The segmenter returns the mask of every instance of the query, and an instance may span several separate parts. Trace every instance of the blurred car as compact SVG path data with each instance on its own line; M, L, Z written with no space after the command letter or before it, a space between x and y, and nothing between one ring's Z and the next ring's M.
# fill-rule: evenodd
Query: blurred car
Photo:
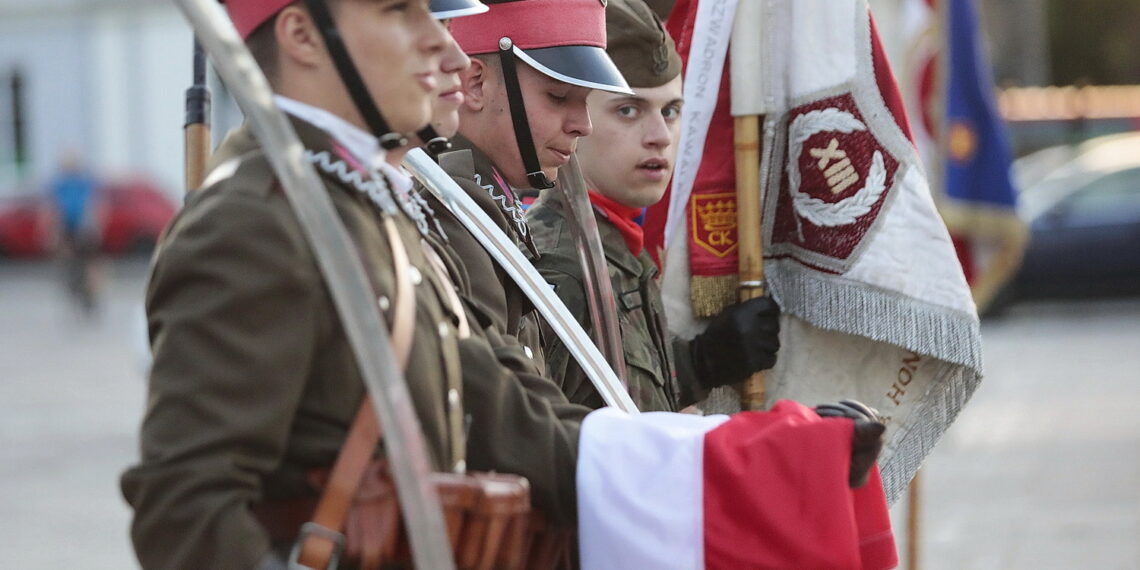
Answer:
M1029 226L1030 239L1022 264L1007 294L1017 298L1125 294L1140 294L1140 132L1093 139L1076 147L1055 147L1021 159L1015 167L1022 189L1018 197L1018 214Z
M44 197L37 195L22 195L4 198L0 203L0 256L9 257L36 257L45 255L51 250L51 244L54 239L54 215Z
M136 180L107 186L102 189L102 231L101 242L103 251L110 254L145 253L151 251L174 215L177 208L169 196L145 182Z
M176 211L176 206L171 198L148 182L139 179L106 183L96 190L92 206L99 230L101 250L107 254L118 255L149 252ZM43 191L38 193L17 195L0 200L0 256L30 258L49 256L54 250L59 239L58 221L49 193Z

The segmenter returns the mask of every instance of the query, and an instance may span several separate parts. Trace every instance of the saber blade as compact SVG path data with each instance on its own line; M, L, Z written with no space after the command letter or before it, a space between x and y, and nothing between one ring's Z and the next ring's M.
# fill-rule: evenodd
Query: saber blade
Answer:
M420 149L414 149L405 156L404 163L411 173L431 192L444 203L495 260L520 287L565 345L598 390L606 404L629 413L639 413L621 381L577 321L533 266L522 254L512 239L505 234L447 173Z

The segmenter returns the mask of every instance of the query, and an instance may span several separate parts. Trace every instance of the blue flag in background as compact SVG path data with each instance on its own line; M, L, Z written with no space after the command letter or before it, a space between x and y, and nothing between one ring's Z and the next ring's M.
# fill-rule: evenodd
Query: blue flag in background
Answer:
M984 312L1000 290L1017 273L1029 234L1015 211L1017 196L1011 174L1013 152L996 105L991 67L983 51L975 0L910 0L908 6L924 8L930 27L942 41L935 45L913 53L930 53L929 66L917 68L912 84L921 91L928 85L929 99L922 100L920 112L928 113L926 139L932 146L927 152L928 168L941 175L940 191L936 199L940 212L951 234L980 312ZM922 47L916 42L911 49Z
M946 54L948 58L945 80L945 195L954 206L986 206L1011 209L1016 205L1016 195L1011 178L1012 151L1002 121L997 112L990 66L981 49L977 14L972 0L946 0L945 8Z

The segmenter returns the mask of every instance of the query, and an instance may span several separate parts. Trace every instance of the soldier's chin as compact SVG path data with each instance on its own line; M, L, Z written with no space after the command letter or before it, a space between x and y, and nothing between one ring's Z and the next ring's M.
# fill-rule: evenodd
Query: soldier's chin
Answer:
M438 113L432 124L433 127L440 136L447 138L452 138L458 133L459 127L459 121L458 112L440 115Z
M432 110L430 105L425 105L423 109L410 110L404 113L393 113L392 117L384 116L390 122L390 126L395 132L404 133L414 133L426 127L430 124L432 117Z
M617 201L628 207L635 208L647 208L657 203L663 198L666 185L662 185L659 187L644 187L633 191L629 194L622 197L625 199Z
M652 190L647 192L644 196L646 204L645 203L639 207L649 207L663 199L665 193L668 186L669 180L666 180L665 182L652 188Z
M557 180L559 172L559 167L544 167L543 171L548 181L553 183Z

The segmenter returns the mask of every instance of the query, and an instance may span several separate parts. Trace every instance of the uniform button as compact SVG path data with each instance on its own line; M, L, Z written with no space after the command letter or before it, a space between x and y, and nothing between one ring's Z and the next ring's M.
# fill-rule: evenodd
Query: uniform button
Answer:
M524 346L524 352L528 358L532 359L534 358L532 349L528 346Z
M453 472L461 474L465 473L467 468L466 461L464 460L459 460L455 465Z
M414 285L421 285L423 278L422 274L417 267L410 267L409 269L410 279Z
M438 326L438 333L441 338L445 338L449 336L450 332L450 328L447 322L440 322Z
M459 406L461 402L460 397L458 390L453 388L448 391L448 402L451 407L455 408Z
M380 296L377 301L379 308L383 311L388 311L390 307L390 301L388 297L384 296Z

